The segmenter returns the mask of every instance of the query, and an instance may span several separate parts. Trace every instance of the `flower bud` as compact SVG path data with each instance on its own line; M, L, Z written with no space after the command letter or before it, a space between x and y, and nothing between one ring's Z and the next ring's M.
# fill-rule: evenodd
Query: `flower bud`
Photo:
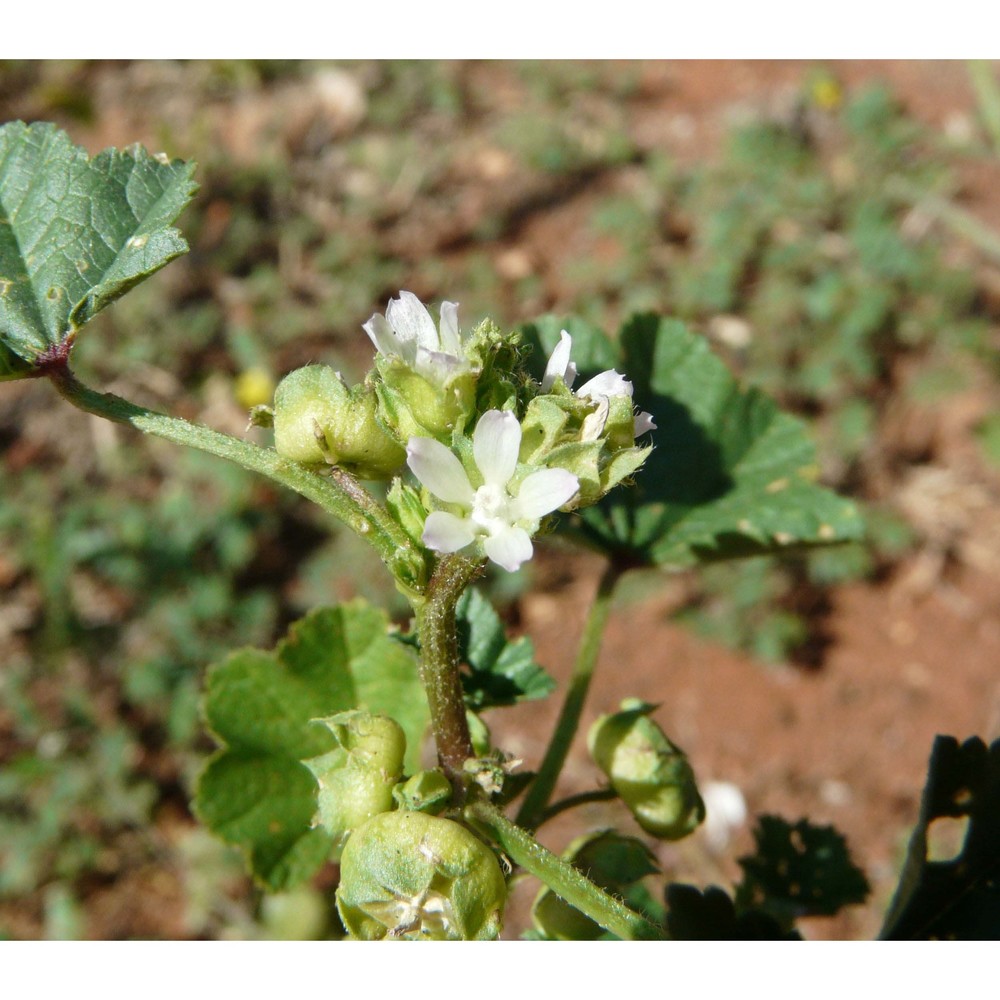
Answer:
M463 429L473 411L475 403L476 373L467 369L461 369L450 375L442 375L440 383L429 380L397 357L376 358L376 368L380 377L375 384L383 418L401 443L413 437L426 436L449 441L453 431Z
M348 388L337 371L323 365L310 365L291 372L281 381L275 393L273 422L276 449L283 457L309 464L329 463L338 465L364 479L387 479L399 470L405 461L405 452L381 427L376 417L377 399L373 390L361 384Z
M578 477L580 485L577 506L589 506L639 469L651 450L649 446L635 446L634 426L635 422L631 398L625 394L595 398L576 395L561 383L556 383L547 393L535 396L528 405L522 425L523 435L519 460L527 465L564 468Z
M393 809L393 789L402 777L405 748L405 736L400 726L391 718L362 711L349 711L316 721L328 727L338 745L334 750L304 762L316 778L319 787L317 797L318 811L313 825L321 825L333 838L333 857L339 854L352 831L376 815Z
M671 742L649 715L655 707L635 699L626 699L617 713L600 717L588 733L588 746L593 759L609 778L612 786L645 831L662 839L677 840L691 833L705 817L705 810L691 767L684 753Z
M336 894L339 915L352 938L367 940L398 938L414 940L490 940L499 936L507 888L496 855L470 831L453 821L404 810L378 815L352 834L341 857L341 882Z

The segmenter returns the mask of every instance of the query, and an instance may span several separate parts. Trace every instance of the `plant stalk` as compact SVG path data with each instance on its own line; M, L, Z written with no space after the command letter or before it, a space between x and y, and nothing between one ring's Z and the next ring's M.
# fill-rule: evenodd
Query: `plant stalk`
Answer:
M459 796L465 791L460 779L465 761L474 755L466 714L457 645L456 604L467 586L482 570L484 563L456 553L442 557L433 574L423 596L413 603L420 645L420 674L429 702L432 729L439 761Z
M150 434L218 456L266 477L306 497L340 520L371 544L396 577L405 576L418 577L421 557L401 528L355 480L342 470L335 469L331 479L320 475L295 462L284 459L273 449L264 448L186 420L153 411L112 394L98 392L78 381L66 362L47 366L44 373L63 397L77 408Z
M552 891L611 933L625 940L658 940L665 936L661 929L592 882L577 868L555 855L535 840L531 834L515 825L489 803L479 800L466 805L464 816L472 825L485 829L515 863L545 883Z
M613 593L623 570L612 561L605 569L585 623L569 685L555 729L538 772L528 790L517 815L517 823L529 831L537 828L545 812L577 731L599 652L604 630L609 616Z
M585 804L610 801L618 798L618 793L609 787L590 790L573 795L558 801L547 807L540 815L536 827L540 827L561 813Z

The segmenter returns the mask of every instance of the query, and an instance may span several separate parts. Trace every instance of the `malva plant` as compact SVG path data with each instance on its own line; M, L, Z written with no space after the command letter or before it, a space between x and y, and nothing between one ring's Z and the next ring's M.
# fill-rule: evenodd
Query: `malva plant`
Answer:
M611 830L588 836L560 858L544 847L536 833L550 818L585 801L616 798L648 837L676 840L694 831L705 812L690 762L654 721L654 706L632 701L599 720L590 734L590 752L610 784L553 802L557 781L580 722L616 586L629 571L671 569L858 538L862 523L853 505L818 485L813 450L803 426L757 391L743 392L703 340L679 323L649 314L630 318L614 341L580 320L548 317L509 331L487 319L463 330L457 304L444 301L436 320L416 296L404 291L363 326L375 349L372 368L356 386L325 365L310 365L285 376L270 406L254 408L252 422L273 429L274 447L262 447L82 385L71 368L72 347L83 326L100 311L188 248L173 223L194 193L193 166L135 147L90 158L53 125L13 123L0 127L0 380L43 378L79 409L229 460L305 496L373 547L413 611L403 631L360 599L310 612L273 650L239 649L208 669L202 711L219 748L204 766L195 793L194 812L218 836L242 849L254 878L267 891L288 890L334 860L341 866L337 906L346 933L356 938L490 939L501 933L508 880L523 871L543 883L534 916L537 937L680 937L682 908L666 912L640 885L656 864L644 842ZM493 745L480 713L550 694L554 687L525 639L511 642L486 598L471 586L489 566L512 573L533 558L538 541L550 534L604 554L606 566L585 625L557 724L541 761L521 763ZM429 727L437 766L420 769ZM842 901L864 898L862 879Z

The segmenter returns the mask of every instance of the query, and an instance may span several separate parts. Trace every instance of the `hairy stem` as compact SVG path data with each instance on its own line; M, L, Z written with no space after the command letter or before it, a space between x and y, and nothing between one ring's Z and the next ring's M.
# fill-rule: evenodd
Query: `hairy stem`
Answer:
M422 597L414 603L420 647L420 674L429 702L432 726L439 762L459 792L459 778L465 761L474 755L467 720L458 657L456 622L456 605L466 587L482 571L483 562L453 553L440 560Z
M611 561L602 575L597 592L585 623L569 685L555 729L537 775L528 790L517 816L517 823L528 829L535 829L540 822L549 802L578 728L609 614L614 590L623 570Z
M538 843L531 834L515 825L492 805L480 800L466 805L464 816L470 824L485 830L514 862L543 882L566 902L575 907L612 934L624 939L660 939L664 937L662 930L590 881L582 872Z
M322 476L297 463L284 459L273 449L263 448L223 433L139 406L113 394L100 393L79 382L64 362L46 366L45 374L64 398L81 410L136 428L141 431L227 459L251 471L259 473L311 500L343 522L371 544L397 578L419 576L420 557L403 531L362 487L342 470L335 470L333 478Z

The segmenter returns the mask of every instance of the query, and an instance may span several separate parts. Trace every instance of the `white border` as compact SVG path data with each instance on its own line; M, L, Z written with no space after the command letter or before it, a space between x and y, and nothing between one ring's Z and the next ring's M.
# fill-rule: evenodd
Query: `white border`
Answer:
M462 2L455 0L386 0L361 4L343 0L284 0L279 4L214 4L199 0L172 0L156 5L139 0L84 4L62 0L44 6L13 0L5 6L0 58L310 58L459 59L482 58L754 58L773 59L890 58L988 58L994 54L1000 14L996 6L977 0L953 0L946 7L893 0L826 0L805 4L788 0L688 0L627 0L589 5L526 0Z

